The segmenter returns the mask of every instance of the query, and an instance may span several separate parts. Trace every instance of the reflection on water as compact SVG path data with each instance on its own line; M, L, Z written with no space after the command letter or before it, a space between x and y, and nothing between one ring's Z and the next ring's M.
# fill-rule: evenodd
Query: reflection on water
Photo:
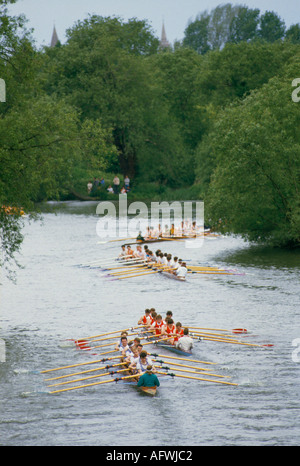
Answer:
M275 248L258 245L248 245L247 247L233 251L222 253L216 257L216 260L221 260L229 264L234 264L249 267L270 268L268 267L283 268L300 268L300 249L296 249L292 250Z

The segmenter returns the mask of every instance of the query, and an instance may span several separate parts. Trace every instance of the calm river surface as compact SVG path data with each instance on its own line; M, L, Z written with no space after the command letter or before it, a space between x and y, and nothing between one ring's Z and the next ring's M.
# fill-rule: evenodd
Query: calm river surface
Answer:
M101 269L77 267L81 262L115 257L119 252L121 242L98 244L96 204L68 202L48 205L48 210L43 216L43 222L26 223L24 242L19 260L25 268L17 271L17 285L2 277L1 295L0 336L6 342L6 362L0 363L0 446L56 446L61 445L94 446L247 445L299 445L300 431L300 403L299 399L300 375L300 252L277 251L250 245L234 237L207 239L200 249L188 249L180 242L163 242L161 249L197 263L238 269L241 275L191 275L185 284L155 274L123 280L109 280ZM150 398L137 391L135 387L119 383L107 384L51 395L39 371L90 360L97 357L75 349L69 340L134 326L147 307L154 307L164 314L171 309L175 320L193 326L229 329L244 327L250 332L242 337L244 342L275 345L271 347L255 347L205 341L195 344L194 358L218 363L214 372L230 376L229 380L240 385L234 386L169 377L163 379L156 397Z

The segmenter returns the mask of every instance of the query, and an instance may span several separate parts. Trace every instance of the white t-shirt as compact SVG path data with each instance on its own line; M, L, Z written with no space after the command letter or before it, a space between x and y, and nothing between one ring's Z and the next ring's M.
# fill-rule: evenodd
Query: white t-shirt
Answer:
M179 277L181 277L185 278L187 274L187 268L182 266L178 268L177 271L176 275Z

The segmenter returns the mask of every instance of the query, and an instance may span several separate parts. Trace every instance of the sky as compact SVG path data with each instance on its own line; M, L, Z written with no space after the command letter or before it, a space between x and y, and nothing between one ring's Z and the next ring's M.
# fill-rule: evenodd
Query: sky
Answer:
M229 0L109 0L18 0L17 3L9 6L9 13L13 15L24 13L28 21L27 28L34 28L33 36L38 47L50 45L54 24L59 38L63 44L66 40L65 31L73 26L76 21L85 19L90 14L96 14L102 16L119 16L125 21L131 18L147 19L151 26L155 35L160 38L163 21L165 26L167 37L170 43L183 39L185 30L190 20L194 20L198 14L206 10L210 11L218 5L228 3L245 5L251 8L259 8L260 12L273 11L278 14L288 27L293 24L300 23L300 0L255 0L243 0L237 1Z

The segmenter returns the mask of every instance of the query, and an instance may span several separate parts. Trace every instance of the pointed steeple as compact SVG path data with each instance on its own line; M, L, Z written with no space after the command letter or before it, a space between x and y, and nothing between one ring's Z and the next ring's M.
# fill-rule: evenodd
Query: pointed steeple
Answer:
M54 26L51 42L50 46L53 47L55 47L59 41L55 26L54 24Z
M170 47L170 43L168 42L165 30L164 21L162 25L162 30L160 43L160 47L162 48L166 48Z

